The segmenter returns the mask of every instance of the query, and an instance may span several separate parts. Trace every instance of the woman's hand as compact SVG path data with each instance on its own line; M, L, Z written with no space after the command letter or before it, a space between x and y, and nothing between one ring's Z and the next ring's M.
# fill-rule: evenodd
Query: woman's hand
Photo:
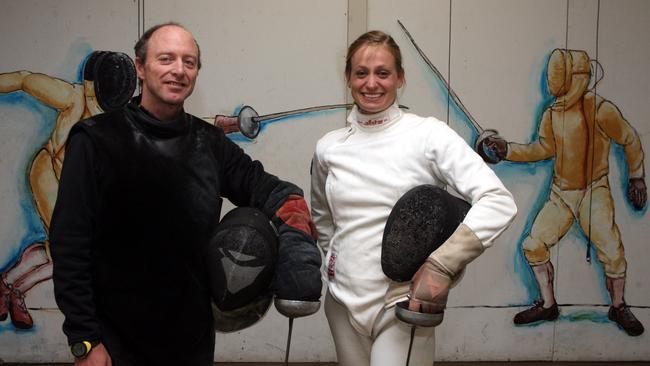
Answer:
M431 258L428 258L416 273L413 278L409 293L409 310L414 311L428 313L438 313L443 312L446 306L448 294L452 281L440 265Z

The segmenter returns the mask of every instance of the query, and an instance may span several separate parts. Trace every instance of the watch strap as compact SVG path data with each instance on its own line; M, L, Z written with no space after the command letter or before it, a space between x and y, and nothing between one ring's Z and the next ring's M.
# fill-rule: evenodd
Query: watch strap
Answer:
M98 344L99 344L99 341L92 341L82 340L84 341L76 342L71 345L71 349L73 356L77 357L78 358L82 358L88 355L88 354L92 349L94 347ZM78 351L83 351L83 355L81 352Z

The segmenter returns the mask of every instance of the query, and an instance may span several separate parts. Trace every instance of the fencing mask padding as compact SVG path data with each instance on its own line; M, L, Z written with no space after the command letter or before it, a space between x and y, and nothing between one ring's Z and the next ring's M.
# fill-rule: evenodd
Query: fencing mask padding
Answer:
M400 282L409 281L431 253L446 241L460 224L471 207L469 203L459 198L453 196L443 189L432 185L420 185L408 191L397 201L388 218L383 234L381 263L383 272L392 280Z

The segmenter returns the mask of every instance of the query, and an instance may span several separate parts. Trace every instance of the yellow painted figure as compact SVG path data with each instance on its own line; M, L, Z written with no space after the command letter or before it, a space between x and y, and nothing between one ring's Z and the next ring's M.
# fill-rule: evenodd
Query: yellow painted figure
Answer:
M638 134L625 119L615 104L587 90L592 72L589 57L585 51L557 49L552 52L548 63L547 80L549 90L557 99L544 113L539 128L539 139L528 144L508 143L497 136L487 137L485 144L500 159L519 162L532 162L554 158L552 186L549 199L537 215L530 231L523 243L523 252L532 269L541 294L541 299L531 308L517 314L514 319L515 324L525 324L542 320L555 320L559 314L553 291L554 268L550 260L549 249L560 241L576 219L595 247L598 259L604 265L606 285L611 298L611 305L608 315L611 320L617 323L631 336L643 334L643 326L634 316L624 301L625 278L627 265L620 233L614 219L614 205L608 181L609 165L608 161L611 141L623 147L628 167L628 198L634 207L640 209L646 205L646 190L643 159L644 155Z
M8 93L21 91L34 97L40 102L57 110L56 122L48 140L36 154L28 169L29 182L34 205L46 232L49 232L50 222L58 188L59 179L64 158L66 140L71 127L78 121L102 112L128 100L135 88L134 66L130 58L123 54L111 52L99 51L92 53L84 67L84 80L82 84L72 83L40 73L21 71L0 74L0 93ZM25 305L25 293L35 285L51 278L52 268L48 245L48 241L30 244L20 255L8 270L0 274L0 322L10 316L15 328L26 329L33 327L33 321Z

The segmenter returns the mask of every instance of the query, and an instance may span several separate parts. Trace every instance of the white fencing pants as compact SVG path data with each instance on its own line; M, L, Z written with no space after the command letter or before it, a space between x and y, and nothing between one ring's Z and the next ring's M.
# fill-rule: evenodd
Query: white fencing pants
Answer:
M372 336L368 337L357 332L350 323L347 309L339 303L327 292L324 305L326 314L335 345L339 366L405 366L408 350L411 330L410 326L400 321L395 316L393 307L382 312L373 327ZM433 327L420 327L416 329L409 366L433 366L435 350L435 335Z

